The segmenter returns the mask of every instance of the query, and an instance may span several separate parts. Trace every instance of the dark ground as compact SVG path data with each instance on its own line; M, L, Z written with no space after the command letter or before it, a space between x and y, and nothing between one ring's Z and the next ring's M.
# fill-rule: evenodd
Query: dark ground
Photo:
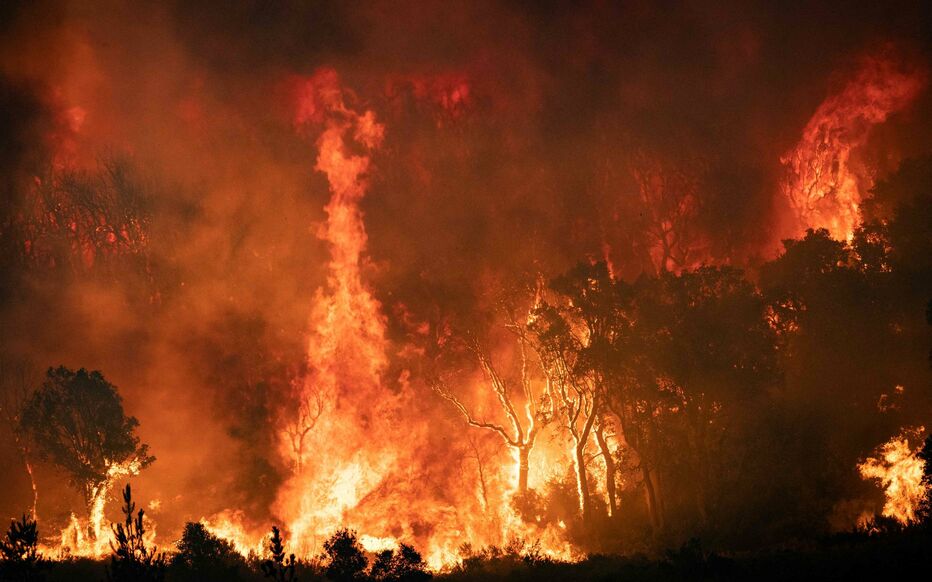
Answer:
M842 534L796 547L730 555L707 552L694 542L661 557L631 556L593 556L576 563L557 563L525 556L504 553L494 558L468 560L453 571L434 575L436 580L462 581L485 580L521 581L576 580L606 581L611 580L656 581L701 580L890 580L908 577L924 581L932 570L932 531L914 529L873 535L857 534ZM56 563L46 572L45 578L48 582L91 580L106 580L106 562L76 560ZM304 564L298 568L298 579L305 581L328 579L311 565ZM238 580L264 580L259 570L251 568L239 572ZM166 581L181 579L169 572Z

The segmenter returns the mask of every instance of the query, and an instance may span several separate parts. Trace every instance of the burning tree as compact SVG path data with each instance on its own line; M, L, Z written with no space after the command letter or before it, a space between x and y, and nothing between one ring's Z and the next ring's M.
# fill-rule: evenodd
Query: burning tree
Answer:
M463 400L451 388L447 379L437 376L431 380L432 387L441 396L450 402L463 416L469 426L492 431L498 434L509 448L515 452L518 461L517 482L517 493L522 496L527 493L530 453L540 432L553 418L553 401L549 382L541 382L533 371L540 366L533 361L525 324L520 323L513 310L505 310L508 321L506 326L513 336L516 344L519 369L517 380L508 377L502 373L480 341L472 334L463 334L458 343L472 356L479 365L485 377L489 391L495 396L508 424L478 419ZM514 384L518 384L521 392L514 389ZM520 398L514 398L520 392Z
M656 368L651 360L652 344L638 317L638 287L614 280L606 262L588 263L578 265L551 283L555 303L542 309L530 328L536 333L536 348L541 351L559 389L561 408L574 443L573 456L585 475L586 461L585 452L590 434L599 450L595 457L604 463L604 491L607 497L609 515L618 515L617 468L615 458L618 453L634 452L636 459L636 468L640 473L648 512L655 532L663 527L663 504L660 495L660 418L667 404L657 380ZM586 493L584 477L577 475L582 500ZM593 423L586 433L586 421Z
M610 514L615 515L617 511L615 480L616 470L607 430L610 424L605 412L608 364L613 358L615 339L626 323L621 309L622 303L605 262L594 264L583 263L551 282L551 290L556 294L553 304L541 303L530 326L535 338L535 347L540 355L548 380L552 383L563 417L565 427L572 439L580 507L584 520L588 520L590 512L589 487L587 473L586 449L593 435L605 467L605 489L608 497Z
M876 479L884 489L886 500L881 514L885 517L892 518L904 525L920 521L930 490L926 470L927 459L922 455L929 452L922 446L916 447L910 441L921 440L916 438L923 428L913 431L905 430L899 435L895 436L881 446L876 457L869 457L857 467L863 479Z
M64 470L69 476L71 483L82 491L89 515L91 532L99 547L104 505L111 486L118 477L136 474L155 460L148 452L148 445L140 443L135 433L138 422L134 417L125 415L120 397L115 386L108 382L99 371L71 370L62 366L56 369L50 368L44 383L29 399L23 410L21 421L24 431L37 443L39 454Z
M580 298L591 297L585 292L591 288L578 288L574 284L575 277L556 279L551 286L558 292L559 301L553 304L541 303L530 326L535 338L535 348L539 354L548 381L552 386L563 420L563 427L571 438L580 512L584 521L590 520L591 508L586 452L591 437L603 412L604 397L602 379L592 362L593 353L602 349L604 322L600 314L580 306L567 296L581 290ZM585 275L582 281L588 286L595 286L608 281L607 269L600 280Z

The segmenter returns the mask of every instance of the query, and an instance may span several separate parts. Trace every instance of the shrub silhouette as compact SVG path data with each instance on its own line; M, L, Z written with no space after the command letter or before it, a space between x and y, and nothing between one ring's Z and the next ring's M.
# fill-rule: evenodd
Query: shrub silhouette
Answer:
M491 545L476 549L468 542L461 545L459 549L460 561L452 568L455 573L481 576L488 575L493 572L505 572L522 569L528 566L534 566L551 563L550 559L543 554L539 540L531 543L522 538L516 537L503 546Z
M697 538L691 538L677 550L667 550L665 564L668 569L687 579L701 579L712 578L725 575L730 571L732 564L730 560L722 557L713 552L705 550L702 546L701 540Z
M171 569L172 579L182 580L217 581L236 580L240 579L240 569L246 566L245 560L233 547L231 543L212 534L200 523L188 522L185 526L181 538L177 544L178 553L171 558Z
M293 553L286 558L284 548L279 529L273 525L272 530L273 534L270 541L270 548L271 558L263 561L260 566L265 577L281 582L293 582L297 580L295 573L295 557Z
M337 582L351 582L365 580L365 572L368 561L358 541L355 531L344 528L334 533L323 545L325 554L328 560L326 571L326 577Z
M127 484L123 493L124 505L122 509L125 516L124 522L112 525L115 543L111 541L112 556L110 566L107 573L108 579L118 582L138 581L143 582L152 581L159 582L165 579L166 561L164 555L156 552L155 548L147 548L144 540L145 528L143 520L144 512L141 508L134 518L135 505L131 497L131 486Z
M37 522L24 514L21 520L12 520L9 530L0 541L0 579L14 581L36 581L42 579L41 572L47 565L37 551L38 537Z
M428 580L433 576L426 570L427 566L420 554L411 546L401 543L397 551L388 549L378 553L370 571L370 577L374 580L380 582L419 582Z

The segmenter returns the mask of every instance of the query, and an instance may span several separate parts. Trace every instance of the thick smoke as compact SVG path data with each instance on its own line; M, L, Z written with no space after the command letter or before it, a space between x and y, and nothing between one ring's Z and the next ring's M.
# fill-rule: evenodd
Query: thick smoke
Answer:
M657 257L657 223L644 206L643 175L678 176L691 203L682 207L692 235L676 268L707 262L752 267L775 254L780 237L798 235L781 188L781 156L794 147L821 102L844 86L865 56L883 49L916 71L929 68L932 31L923 2L830 5L690 2L673 7L647 3L465 2L378 2L359 5L338 2L142 3L5 3L0 14L0 350L6 359L100 370L117 385L158 461L138 477L138 492L161 503L151 513L166 536L175 536L183 522L236 508L251 527L264 528L281 506L290 467L280 454L281 411L307 371L306 351L316 292L328 286L330 250L321 232L332 188L313 148L331 131L325 122L295 124L302 80L326 70L337 73L350 111L371 111L385 129L378 150L347 142L348 155L367 155L368 193L358 203L368 239L359 275L382 309L388 352L381 388L409 412L397 422L416 422L404 459L419 471L419 483L383 481L374 497L402 500L429 494L453 507L460 482L444 466L469 455L443 431L462 429L458 419L417 380L415 341L441 313L467 318L487 307L486 290L503 280L557 274L583 258L607 258L618 276L630 279L667 265ZM127 193L144 221L144 243L131 251L91 244L45 247L17 225L34 212L33 199L62 183ZM904 158L931 153L929 91L919 95L864 138L863 153L884 176ZM78 501L54 470L40 473L39 515L61 524ZM20 513L31 496L25 477L10 476L0 500L4 516ZM459 523L455 515L428 515L401 534L427 539L434 523ZM476 454L503 454L492 440L473 447ZM17 467L16 451L2 446L4 466Z

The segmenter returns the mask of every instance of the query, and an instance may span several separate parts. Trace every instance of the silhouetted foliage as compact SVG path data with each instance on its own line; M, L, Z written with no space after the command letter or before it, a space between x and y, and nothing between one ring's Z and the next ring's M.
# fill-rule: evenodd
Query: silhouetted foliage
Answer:
M171 559L170 570L172 579L198 581L220 581L240 579L240 572L246 568L245 559L236 551L231 543L212 534L200 523L188 522L185 526L181 538L177 544L177 552Z
M692 538L675 551L666 551L666 564L680 576L686 579L705 579L721 577L729 572L732 564L731 560L723 558L714 553L703 549L701 542L698 538Z
M286 557L284 546L279 529L273 525L270 546L271 558L263 561L260 566L265 577L280 582L293 582L297 580L295 573L295 557L293 553Z
M365 579L365 572L368 562L366 557L354 531L344 528L337 531L323 543L324 553L327 559L326 576L336 582L351 582Z
M156 460L148 452L148 446L140 443L135 433L138 422L134 417L125 415L121 399L115 386L108 382L99 371L71 370L62 366L56 369L50 368L44 383L28 400L22 414L22 425L36 443L40 454L66 471L73 485L80 487L88 504L101 484L108 480L108 472L112 466L135 459L142 468Z
M471 544L465 543L459 547L460 560L453 568L454 573L465 574L483 578L494 573L502 574L531 567L555 563L543 554L539 541L529 544L526 540L519 538L513 538L503 546L491 545L475 550Z
M132 500L131 488L128 483L123 492L124 504L122 508L125 517L124 522L112 525L114 539L111 543L112 554L110 566L108 570L108 579L117 582L142 581L160 581L165 579L166 561L164 554L158 553L155 548L149 548L145 542L144 512L141 508L134 517L135 504Z
M20 520L12 520L9 529L0 541L0 580L19 581L35 581L43 579L40 572L49 565L38 553L38 529L36 521L28 517L24 514Z
M377 554L370 570L370 576L373 580L381 582L421 582L432 577L427 570L427 566L420 554L411 546L404 544L400 544L397 550L386 549Z

